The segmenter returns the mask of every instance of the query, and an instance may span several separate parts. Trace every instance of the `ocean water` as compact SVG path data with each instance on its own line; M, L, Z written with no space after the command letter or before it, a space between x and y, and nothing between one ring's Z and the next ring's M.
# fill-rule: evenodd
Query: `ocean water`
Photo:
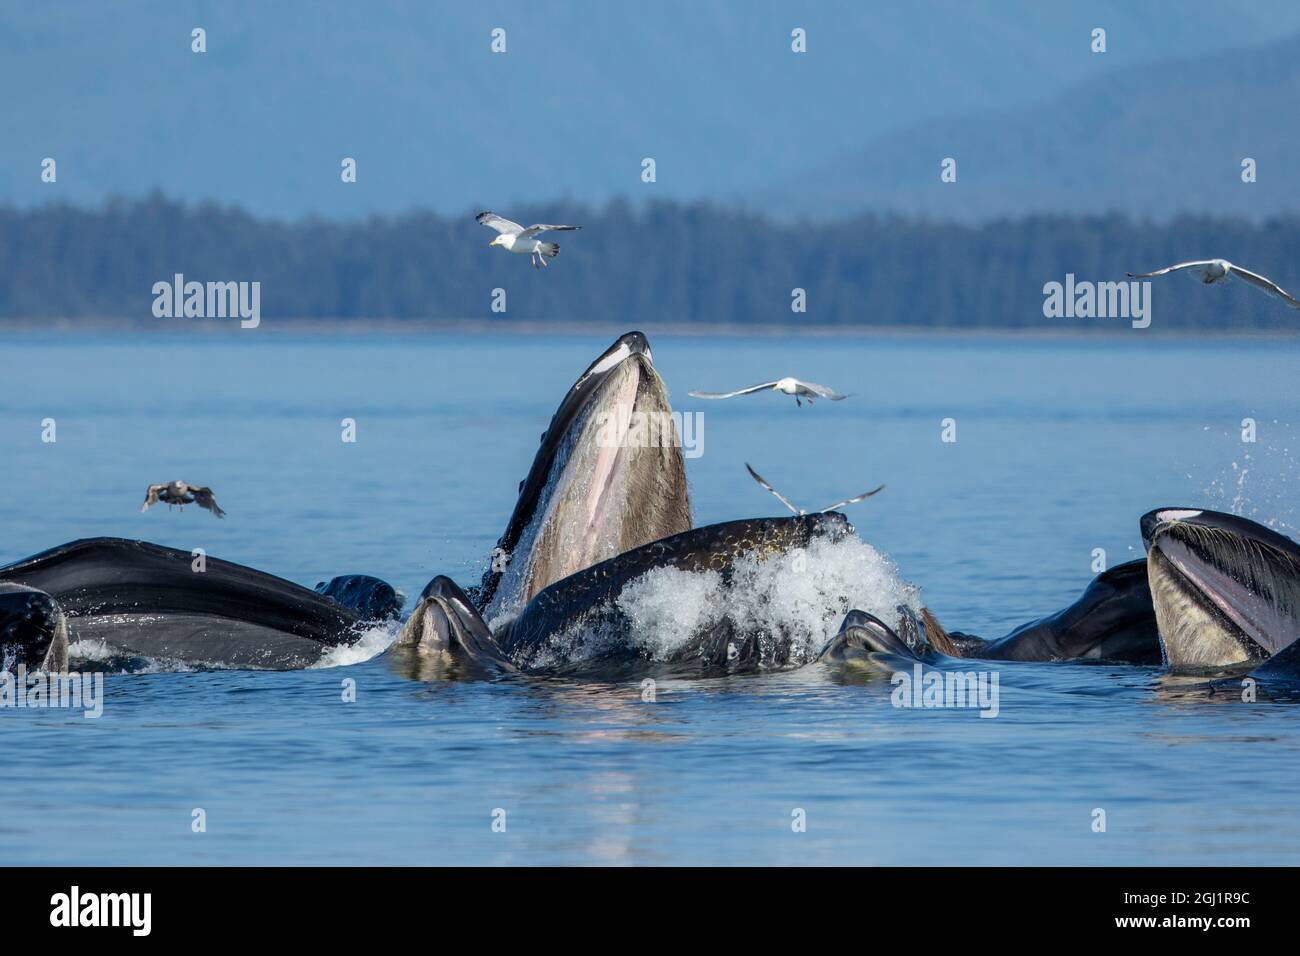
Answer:
M108 675L101 719L61 710L0 710L0 861L5 863L176 864L404 863L1297 864L1300 828L1292 811L1300 754L1300 704L1278 699L1252 703L1171 680L1154 667L999 664L999 716L985 720L976 710L894 708L888 675L814 667L774 675L660 682L654 702L643 702L640 684L525 678L488 682L425 681L392 652L380 634L336 666L294 673L176 672ZM1141 555L1138 516L1153 507L1187 505L1237 511L1296 535L1299 348L1294 340L1183 340L1144 335L1067 339L993 338L725 339L659 336L646 329L678 410L703 410L702 454L687 463L698 523L781 512L743 471L747 461L799 504L815 508L884 482L886 491L845 511L879 560L870 587L912 586L946 626L992 637L1071 602L1092 576L1098 548L1110 566ZM137 537L242 562L308 585L349 571L380 575L413 596L437 572L476 582L555 405L575 377L614 335L291 336L257 331L195 338L61 333L7 335L0 389L0 563L90 534ZM710 404L685 397L689 388L722 390L791 373L855 393L850 400L801 408L772 394ZM139 508L146 484L178 477L212 486L229 516ZM666 640L702 592L689 586L637 598L648 637L660 612ZM356 420L357 442L340 441L342 420ZM41 441L43 419L56 420L57 442ZM206 812L206 833L191 832L194 809ZM1258 440L1242 442L1243 419L1254 420ZM343 680L356 681L356 702L342 702ZM955 420L956 442L941 441L945 419ZM1106 832L1093 832L1094 809L1105 809Z

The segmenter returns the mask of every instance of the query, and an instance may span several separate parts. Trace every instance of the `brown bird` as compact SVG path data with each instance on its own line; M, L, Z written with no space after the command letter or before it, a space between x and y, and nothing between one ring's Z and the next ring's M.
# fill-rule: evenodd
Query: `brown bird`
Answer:
M174 504L182 508L187 504L197 504L201 507L211 511L217 518L223 518L225 513L216 502L211 489L207 487L191 485L181 479L169 483L155 484L148 486L145 500L141 508L142 513L159 501L166 503L171 508Z

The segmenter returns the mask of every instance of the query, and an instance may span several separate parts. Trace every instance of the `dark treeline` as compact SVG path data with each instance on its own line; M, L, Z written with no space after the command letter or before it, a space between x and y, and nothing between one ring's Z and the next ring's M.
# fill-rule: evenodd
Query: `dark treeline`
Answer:
M342 223L323 220L269 221L234 208L181 204L156 195L137 201L114 201L94 210L57 205L28 210L0 208L0 318L152 318L153 285L182 272L188 281L260 281L263 322L278 318L491 319L492 289L504 288L509 318L639 325L668 322L1063 329L1128 324L1121 320L1044 318L1043 284L1073 273L1077 280L1110 281L1187 258L1222 256L1263 273L1300 292L1300 218L1256 224L1189 217L1169 224L1136 223L1121 217L1035 217L971 227L866 215L831 224L773 223L746 213L700 204L655 203L642 207L617 202L601 208L572 205L496 210L524 221L582 222L585 231L556 235L564 250L545 272L534 272L527 258L487 247L494 233L463 218L421 212ZM1154 283L1154 329L1233 329L1295 326L1300 315L1237 281L1228 288L1202 289L1182 275ZM794 288L806 289L807 313L790 310Z

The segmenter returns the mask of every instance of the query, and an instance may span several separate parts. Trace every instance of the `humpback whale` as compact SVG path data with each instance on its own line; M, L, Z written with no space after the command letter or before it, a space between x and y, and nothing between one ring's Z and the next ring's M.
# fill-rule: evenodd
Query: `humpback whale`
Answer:
M0 632L14 656L61 666L68 642L100 642L121 655L205 666L287 669L311 666L330 648L355 643L362 623L397 620L404 600L388 583L366 575L347 575L317 585L314 591L233 563L208 558L202 571L192 569L190 554L139 541L99 538L71 542L0 569L0 584L7 581ZM639 331L624 334L591 363L566 394L544 435L494 559L473 599L493 617L510 619L542 588L584 567L692 526L683 459L664 385L654 368L649 344ZM637 424L648 416L662 416L650 433L668 437L667 441L643 441ZM427 603L438 596L426 589L413 620L428 618Z
M1247 672L1268 660L1270 673L1296 657L1293 648L1300 633L1300 545L1277 532L1239 516L1198 509L1164 508L1149 512L1140 519L1151 592L1162 650L1171 670L1184 673Z
M360 637L363 615L334 599L263 572L215 558L206 558L202 570L197 570L190 553L145 542L114 538L93 538L70 542L0 569L0 634L16 630L27 659L47 648L43 663L56 669L65 667L68 643L99 642L119 655L199 665L278 670L306 667L316 663L328 648L351 644Z
M422 592L415 608L407 620L390 650L390 654L399 654L408 649L422 655L435 657L448 664L466 663L472 666L477 674L488 675L500 672L513 672L519 670L502 650L468 595L450 578L440 575L432 579ZM438 670L416 666L411 675L421 679L426 673L443 676Z
M822 649L818 656L819 661L827 663L841 663L871 661L878 655L918 659L932 653L922 623L907 640L875 615L856 609L847 613L838 633Z
M846 615L838 634L822 650L819 659L830 664L869 659L874 653L918 658L937 656L995 661L1046 662L1092 660L1157 666L1162 658L1145 559L1116 566L1098 575L1071 606L1018 627L1002 638L990 641L961 631L946 631L926 608L919 617L900 607L900 634L875 617L857 608Z
M1014 661L1102 660L1146 665L1161 663L1161 653L1145 560L1140 559L1113 567L1097 575L1075 602L1060 611L1018 627L1001 639L987 640L963 632L945 632L931 616L925 617L930 642L936 650L949 656Z
M622 335L584 371L564 397L545 432L526 478L521 483L517 502L480 585L471 595L487 621L514 616L543 588L589 565L692 527L691 510L680 443L672 430L666 443L640 442L632 431L639 420L671 421L671 408L664 385L654 367L649 343L640 331Z
M1201 509L1163 508L1146 513L1139 522L1148 557L1113 568L1097 577L1074 604L1053 615L1025 625L998 641L988 641L960 632L946 633L929 615L924 615L921 640L908 640L858 610L847 616L838 635L824 648L821 658L828 661L865 660L878 653L921 658L937 656L1023 661L1099 659L1138 664L1166 664L1173 674L1208 675L1235 674L1294 681L1300 672L1300 545L1279 533L1243 517Z
M538 592L517 616L491 630L463 591L444 576L430 582L395 644L465 658L485 667L534 673L549 673L646 665L706 672L797 666L805 662L790 636L776 627L741 626L725 615L710 619L653 662L645 649L625 639L630 629L627 609L620 599L631 584L660 569L714 573L725 587L742 560L766 561L821 540L835 542L853 534L853 528L840 512L809 515L736 520L690 530L635 548L569 575Z
M882 654L1016 661L1099 660L1151 665L1165 661L1174 672L1212 672L1293 669L1300 654L1300 545L1243 518L1190 509L1158 509L1140 523L1149 556L1102 572L1070 606L991 640L943 628L910 587L866 575L866 589L836 580L810 598L818 616L810 629L773 615L764 601L785 602L786 578L767 591L751 590L754 569L780 556L853 537L852 527L840 512L737 520L694 529L680 443L637 438L639 415L671 422L671 408L644 334L630 331L594 360L566 393L542 438L489 568L477 587L464 590L441 575L424 588L394 647L459 662L490 673L559 673L652 667L707 673L798 667L811 661L844 662ZM283 669L312 666L331 648L354 644L366 622L398 621L404 598L387 583L365 575L344 575L309 589L240 565L209 558L200 570L189 553L138 541L99 538L74 541L0 569L0 664L61 669L81 642L100 642L119 655L214 666ZM696 588L693 616L667 621L680 610L677 586ZM817 652L819 644L837 619L841 630Z

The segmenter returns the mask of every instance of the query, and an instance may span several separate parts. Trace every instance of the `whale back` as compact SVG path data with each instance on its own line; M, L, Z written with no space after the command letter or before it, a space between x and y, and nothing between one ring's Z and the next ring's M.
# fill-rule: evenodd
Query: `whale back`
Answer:
M533 653L553 636L579 625L599 623L616 633L620 630L618 598L626 585L653 569L668 567L691 572L714 571L728 579L737 561L751 556L768 557L807 545L816 537L838 538L854 532L844 515L834 512L809 515L737 520L690 530L636 548L571 575L542 590L526 606L519 616L496 634L499 644L512 658L526 666ZM723 652L736 635L718 634L698 636L705 644L685 650L686 656L711 658L718 649Z
M147 542L115 538L93 538L74 541L0 568L0 580L35 588L50 595L63 608L75 635L80 624L112 616L139 615L143 623L187 616L191 631L195 620L242 622L259 630L280 632L329 646L349 641L359 614L322 595L281 578L234 563L205 556L201 571L193 554Z

